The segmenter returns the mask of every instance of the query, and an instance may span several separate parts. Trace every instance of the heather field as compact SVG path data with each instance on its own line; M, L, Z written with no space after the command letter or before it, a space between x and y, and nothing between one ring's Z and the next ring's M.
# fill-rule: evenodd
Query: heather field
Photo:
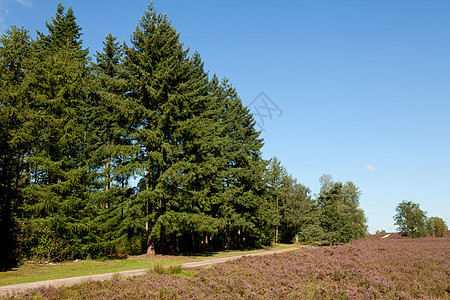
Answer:
M296 252L260 257L245 257L238 260L202 269L198 269L185 275L168 275L151 273L137 278L118 278L102 282L87 282L83 284L64 288L42 288L18 296L23 299L174 299L450 299L450 237L409 239L395 234L386 239L381 239L381 235L375 235L353 242L349 245L332 247L303 248Z

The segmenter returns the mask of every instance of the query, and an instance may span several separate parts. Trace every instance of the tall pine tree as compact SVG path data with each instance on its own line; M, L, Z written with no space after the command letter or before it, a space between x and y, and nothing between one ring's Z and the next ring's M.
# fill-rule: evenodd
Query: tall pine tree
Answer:
M49 32L47 35L40 33L38 39L34 43L28 74L28 84L33 104L33 109L39 117L38 134L28 160L31 172L30 184L24 189L25 209L30 219L32 254L42 258L58 260L86 256L83 238L88 230L86 213L88 166L88 158L87 146L88 142L86 117L89 80L87 50L82 50L81 29L77 24L71 7L66 11L62 4L59 4L55 16L50 23L46 23Z
M192 183L192 155L193 139L201 123L199 116L206 106L206 93L207 83L205 75L196 70L194 60L188 58L187 53L179 39L179 34L171 25L166 15L158 14L150 5L132 36L132 46L128 49L125 63L128 74L130 97L134 98L139 107L140 114L136 126L136 142L142 148L138 158L140 163L140 173L143 178L138 198L144 212L144 219L148 233L147 245L151 251L154 247L158 252L168 252L170 239L165 215L169 213L190 211L195 212L193 208L185 209L189 205L190 197L195 189ZM194 202L191 206L197 206Z
M264 175L265 163L261 157L261 149L263 142L255 128L255 122L248 108L244 107L235 89L228 83L228 79L224 79L220 84L214 76L211 84L216 84L212 89L212 95L216 98L218 110L217 119L220 127L216 134L221 138L216 140L220 143L218 155L221 159L218 176L221 187L217 190L215 210L222 223L221 233L226 248L244 247L248 246L252 247L270 243L273 235L270 231L271 220L267 213L270 204L264 196L265 187L263 179Z
M21 190L26 184L26 179L29 175L27 162L30 148L36 134L35 120L30 108L31 104L28 91L25 87L27 61L30 53L30 39L27 30L13 26L0 37L0 240L2 244L0 248L0 269L13 266L17 261L19 253L17 242L18 226L18 221L16 217L22 204Z
M90 146L92 154L90 162L90 174L94 179L90 197L94 210L94 217L91 223L91 235L93 240L97 240L96 244L91 246L93 252L97 251L98 255L122 254L135 252L140 253L141 247L132 247L128 236L128 232L122 228L123 210L129 206L135 190L129 186L129 178L133 176L136 166L135 158L140 149L134 142L134 127L139 110L134 100L126 96L128 85L124 77L123 62L125 45L120 45L112 34L107 34L102 51L96 53L96 61L93 65L93 71L95 76L94 95L91 99L89 114L91 119L90 133L93 138Z

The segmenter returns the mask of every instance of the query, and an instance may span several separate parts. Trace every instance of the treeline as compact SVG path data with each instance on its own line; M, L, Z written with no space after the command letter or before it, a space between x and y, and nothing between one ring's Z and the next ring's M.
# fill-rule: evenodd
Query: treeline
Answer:
M396 206L396 215L394 215L395 224L401 235L415 238L418 237L423 237L428 234L434 237L442 237L448 235L448 229L447 225L443 219L439 217L431 217L429 218L425 215L428 213L420 209L420 204L404 200Z
M26 29L13 26L0 37L0 233L0 268L14 265L20 259L62 260L123 254L162 253L256 247L278 241L311 241L324 240L330 243L344 242L364 236L366 230L364 214L359 208L359 189L352 183L334 183L329 176L324 176L320 194L313 200L309 189L294 180L276 158L266 162L260 154L263 143L251 114L227 79L209 78L198 53L189 56L167 16L156 13L152 6L143 15L131 37L131 45L120 44L111 33L105 39L103 49L91 58L87 49L83 49L80 28L72 11L59 4L55 16L46 25L48 33L39 32L33 40Z

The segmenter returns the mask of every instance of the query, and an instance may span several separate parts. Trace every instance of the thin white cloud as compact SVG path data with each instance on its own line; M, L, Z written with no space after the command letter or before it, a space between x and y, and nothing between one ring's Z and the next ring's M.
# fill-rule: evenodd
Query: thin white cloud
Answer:
M30 0L14 0L14 1L19 3L20 4L28 7L32 6L32 1Z
M366 165L365 166L365 167L368 171L372 172L376 170L375 169L372 165L368 164Z
M375 199L380 199L380 196L378 195L373 195L372 198Z

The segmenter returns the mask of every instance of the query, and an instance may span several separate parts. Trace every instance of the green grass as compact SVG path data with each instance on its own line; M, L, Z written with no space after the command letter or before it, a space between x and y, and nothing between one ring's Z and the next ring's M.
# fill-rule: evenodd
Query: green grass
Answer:
M54 279L82 276L106 273L111 273L129 270L152 268L157 263L163 266L177 265L196 260L192 258L184 257L154 258L146 258L140 257L138 258L117 259L105 260L87 260L76 262L68 262L52 264L43 264L39 265L31 264L26 264L12 270L0 273L0 286L39 281Z
M223 257L254 253L259 253L268 250L274 250L292 247L295 245L277 244L270 247L254 250L228 251L209 253L195 253L188 256L163 256L154 258L138 257L133 257L122 259L85 260L51 264L34 264L28 263L14 269L4 272L0 272L0 286L39 281L80 276L86 276L105 273L111 273L130 270L143 269L155 270L155 268L173 268L173 273L179 272L178 267L184 263L198 261L207 258ZM187 273L191 274L184 270L180 273Z

